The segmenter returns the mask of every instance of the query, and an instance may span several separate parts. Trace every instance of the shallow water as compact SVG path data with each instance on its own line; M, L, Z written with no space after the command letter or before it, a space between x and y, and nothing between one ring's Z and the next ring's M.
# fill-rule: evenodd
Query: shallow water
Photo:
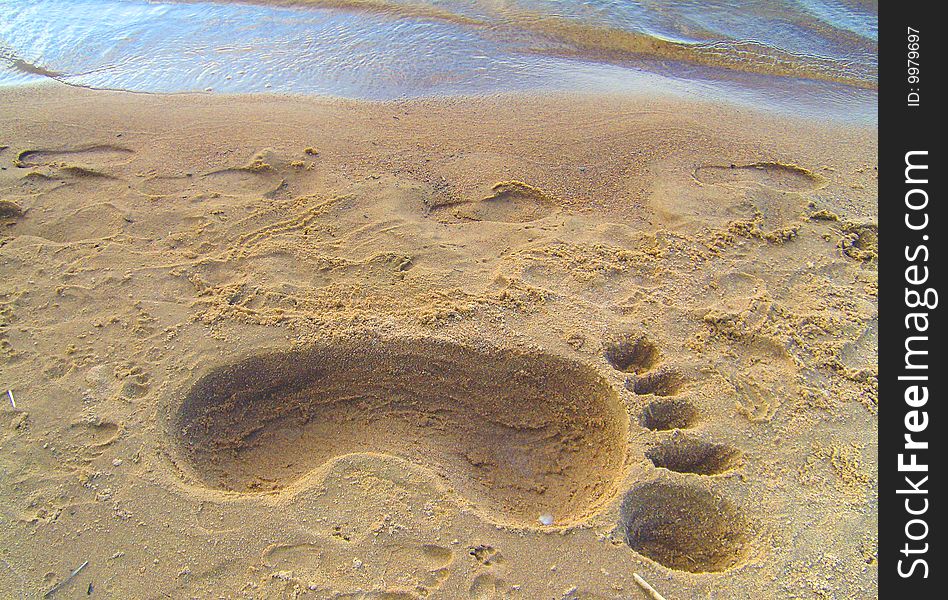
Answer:
M303 6L263 6L246 3L150 2L143 0L40 0L28 3L0 0L0 84L14 85L52 78L73 85L145 92L302 93L373 99L487 94L515 91L592 91L645 92L718 99L804 115L866 121L875 120L877 53L877 11L874 3L855 0L661 0L579 0L572 2L545 0L312 0Z

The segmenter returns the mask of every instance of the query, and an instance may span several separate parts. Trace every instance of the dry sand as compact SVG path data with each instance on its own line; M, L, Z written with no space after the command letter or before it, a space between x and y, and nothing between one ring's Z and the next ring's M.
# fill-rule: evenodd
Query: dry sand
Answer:
M668 598L870 598L876 596L876 130L795 122L738 109L643 98L569 97L363 103L300 98L138 95L43 86L0 91L0 385L15 395L0 408L0 597L40 597L86 560L87 566L52 596L96 598L648 598L632 578L636 572Z

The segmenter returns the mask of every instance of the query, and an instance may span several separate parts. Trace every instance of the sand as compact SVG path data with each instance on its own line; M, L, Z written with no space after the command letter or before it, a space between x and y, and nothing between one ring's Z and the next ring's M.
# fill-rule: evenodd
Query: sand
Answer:
M379 103L289 97L131 94L45 86L0 90L0 391L13 390L0 409L0 596L38 598L88 560L88 564L52 596L96 598L649 598L632 577L635 572L667 598L868 598L876 596L877 290L876 130L799 121L737 108L663 99L597 96L507 97Z

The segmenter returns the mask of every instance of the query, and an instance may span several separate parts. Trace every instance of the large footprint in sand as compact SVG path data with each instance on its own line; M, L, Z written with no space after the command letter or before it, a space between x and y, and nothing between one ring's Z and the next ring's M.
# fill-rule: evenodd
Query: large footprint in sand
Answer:
M171 422L181 464L192 477L208 488L248 494L280 491L337 457L351 453L370 452L397 455L430 468L494 522L537 527L539 515L551 515L557 527L581 521L613 496L626 454L628 419L615 391L593 368L548 354L466 346L423 338L422 340L345 341L300 351L262 354L209 371L187 391Z

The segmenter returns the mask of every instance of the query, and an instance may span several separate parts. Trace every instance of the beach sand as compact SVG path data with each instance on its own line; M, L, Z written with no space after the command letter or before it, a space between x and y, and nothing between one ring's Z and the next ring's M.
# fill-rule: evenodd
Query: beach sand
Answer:
M876 596L877 217L875 128L802 122L737 108L646 98L595 96L516 97L375 103L295 97L127 94L46 85L0 90L0 392L0 596L37 598L89 561L54 597L163 598L647 598L632 577L637 573L668 598L868 598Z

